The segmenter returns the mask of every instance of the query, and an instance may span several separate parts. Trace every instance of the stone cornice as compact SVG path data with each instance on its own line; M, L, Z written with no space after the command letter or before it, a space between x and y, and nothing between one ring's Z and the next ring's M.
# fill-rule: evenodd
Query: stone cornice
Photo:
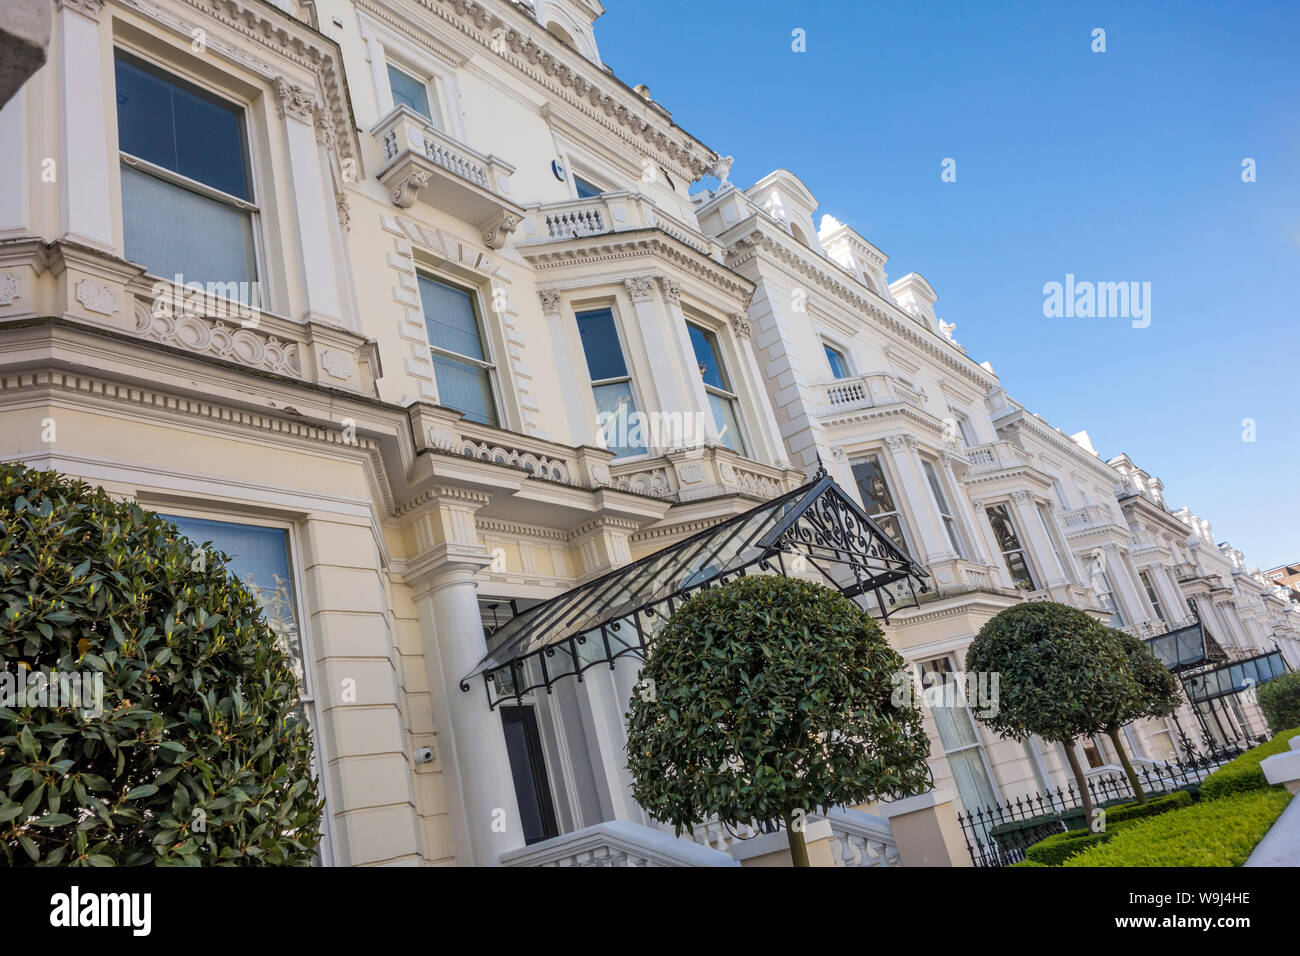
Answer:
M1000 436L1007 440L1015 440L1002 433L1017 428L1022 428L1038 440L1064 455L1076 464L1083 465L1091 469L1095 476L1109 481L1112 487L1119 482L1120 476L1113 468L1099 458L1091 455L1072 440L1058 432L1024 409L1018 407L1015 411L997 420L995 426Z
M645 101L623 83L562 44L560 40L511 3L483 3L476 0L412 0L416 4L480 47L483 55L507 63L550 94L692 182L708 174L718 161L718 155L673 123L663 108Z
M727 265L736 271L749 262L764 257L781 267L808 280L821 291L832 296L845 308L857 315L871 318L880 324L897 339L910 345L986 392L997 385L997 379L964 354L955 353L955 347L940 342L938 337L865 288L849 271L833 261L820 259L798 244L777 227L767 224L763 216L752 216L747 222L731 228L732 238L724 241L727 248Z
M752 296L755 287L751 281L676 239L656 229L647 229L605 234L537 245L518 247L516 251L542 273L567 267L620 262L648 256L675 267L732 298L738 306L744 307Z

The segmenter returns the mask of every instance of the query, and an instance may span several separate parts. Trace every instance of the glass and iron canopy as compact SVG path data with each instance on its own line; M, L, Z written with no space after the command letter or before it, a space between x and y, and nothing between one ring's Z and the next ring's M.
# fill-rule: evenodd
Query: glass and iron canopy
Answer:
M1263 684L1286 673L1288 668L1280 651L1270 651L1228 663L1183 679L1183 683L1189 698L1194 704L1225 697Z
M1227 656L1204 630L1198 619L1190 624L1144 640L1158 660L1171 672L1176 673L1201 665L1215 659L1224 660Z
M490 708L543 686L549 694L556 680L574 675L579 681L587 668L626 657L643 658L656 632L692 593L742 575L766 573L805 578L830 586L885 620L900 606L917 606L917 594L928 590L926 571L851 500L822 468L810 483L522 612L491 634L489 654L460 684L466 692L479 677L484 681Z

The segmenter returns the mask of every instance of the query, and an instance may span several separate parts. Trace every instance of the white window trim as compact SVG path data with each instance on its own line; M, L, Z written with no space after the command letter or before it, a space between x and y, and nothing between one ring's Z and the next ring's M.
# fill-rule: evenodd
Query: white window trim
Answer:
M118 160L116 171L118 178L118 210L121 221L123 255L125 251L125 216L122 200L121 164L126 164L142 172L201 196L221 202L249 213L256 273L250 280L256 301L247 304L265 311L275 311L271 297L262 212L258 199L262 177L257 158L254 104L230 88L213 86L210 81L190 73L172 58L160 59L154 52L142 49L115 35L112 41L112 54L109 58L113 88L116 94L116 54L119 50L239 108L244 132L250 199L244 200L128 153L121 148L115 99L111 124L112 139ZM155 276L152 272L146 275L171 283L175 276Z
M724 335L720 328L712 323L692 314L684 318L689 343L689 327L693 325L712 334L715 346L715 358L720 364L720 371L731 386L735 388L735 382L731 370L735 365L731 351L731 342L728 337L724 346ZM741 448L734 450L743 457L748 458L752 455L753 443L746 424L748 416L741 394L737 391L718 388L705 383L701 380L706 396L715 394L731 401L739 435ZM711 405L707 410L710 418L712 417ZM694 359L693 346L691 354Z
M857 377L856 367L851 358L850 350L832 338L820 333L818 337L823 347L823 358L827 361L829 369L829 358L825 354L825 349L829 348L839 354L845 367L845 380ZM836 380L834 376L834 370L830 369L832 380Z
M953 535L956 539L955 546L957 557L962 560L970 560L969 555L970 549L966 542L966 537L951 503L953 499L950 488L946 487L942 468L936 460L922 455L922 475L931 494L933 505L947 536L950 522ZM940 502L935 488L931 487L926 473L927 465L934 478L938 493L943 495L944 501Z
M908 553L915 554L910 525L914 523L915 516L909 511L904 511L905 503L898 498L896 489L903 487L893 470L889 455L883 447L877 446L859 450L847 456L850 473L854 482L853 492L859 496L859 504L874 522L876 517L867 510L868 505L860 498L857 479L852 473L853 466L868 458L874 458L883 475L894 506L894 511L883 513L894 515L898 520L904 541L903 546Z
M973 743L949 750L944 746L937 727L934 741L942 750L942 755L946 761L949 755L975 750L979 752L987 781L995 799L995 805L1002 802L1001 788L993 770L993 765L989 757L984 737L979 724L972 714L968 703L963 703L959 705L970 724L975 739ZM924 676L921 665L942 659L947 660L949 666L954 668L952 674L961 673L956 669L958 662L953 654L939 654L941 655L916 660L912 665L914 676L924 688ZM956 789L955 775L949 765L949 773L953 780L953 788ZM976 812L976 808L965 808L970 815Z
M1031 592L1045 590L1047 586L1045 577L1032 556L1024 531L1018 524L1014 508L1010 500L984 502L984 519L989 528L994 552L1000 560L1002 569L1007 571L1009 581L1011 577L1011 571L1006 559L1008 554L1019 552L1023 557L1031 578L1031 583L1034 587ZM995 507L1001 507L1005 510L1007 518L1018 541L1018 548L1003 551L988 511ZM1012 581L1013 589L1016 584Z
M628 348L617 299L612 297L571 302L574 332L582 359L582 371L587 374L589 386L587 397L592 403L592 420L595 425L595 434L599 432L594 390L597 386L624 381L623 377L595 380L591 379L590 372L580 334L577 329L577 314L608 309L612 315L614 328L627 372L626 378L638 412L644 416L646 412L641 391L638 386L639 372L632 362ZM646 449L645 453L623 456L613 460L620 464L644 460L659 454L660 450L652 447L649 434L643 433L643 443Z
M424 81L431 105L435 105L443 124L442 132L461 143L467 143L460 105L461 95L457 76L451 64L444 61L431 51L417 46L400 37L372 18L359 13L360 30L370 62L378 109L378 119L386 116L395 109L387 69L390 62L399 69ZM438 126L436 117L432 125Z
M336 865L334 849L338 845L331 808L337 806L330 792L328 768L332 755L325 754L324 716L315 692L317 659L305 599L305 565L296 522L268 515L234 514L197 504L175 504L165 501L149 505L151 511L223 523L284 530L287 537L294 587L294 601L304 662L304 695L301 702L310 709L314 767L319 790L325 801L320 849L322 867Z
M481 290L477 284L443 273L417 262L415 271L417 279L416 297L420 304L421 317L426 322L426 341L431 357L436 354L466 364L478 366L486 370L497 421L496 426L484 425L510 431L511 422L502 396L500 366L495 357L495 348L488 328ZM419 276L465 292L471 297L480 343L485 354L485 359L478 359L434 345L427 338L427 319L419 292ZM434 376L436 386L436 370Z

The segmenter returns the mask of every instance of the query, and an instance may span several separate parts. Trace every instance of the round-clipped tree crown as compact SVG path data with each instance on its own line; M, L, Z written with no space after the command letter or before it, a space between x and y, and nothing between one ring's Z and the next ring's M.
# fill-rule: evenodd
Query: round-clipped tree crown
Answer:
M743 577L699 592L684 602L654 637L629 714L628 757L636 801L655 819L674 824L679 832L716 815L724 823L734 825L827 807L859 804L879 797L927 789L929 744L919 711L907 697L896 702L894 693L904 660L887 644L878 625L854 603L831 589L797 579L767 575Z
M115 501L100 489L51 473L0 462L0 662L5 694L0 711L0 845L10 865L309 864L315 856L322 805L312 771L312 750L292 663L249 590L226 571L224 554L203 551L162 518L132 503Z
M1034 734L1053 741L1067 741L1077 736L1103 732L1137 691L1122 645L1111 637L1110 629L1078 609L1052 602L1025 602L1002 611L985 624L967 650L965 665L967 673L999 673L999 699L996 707L976 716L999 734L1022 740Z

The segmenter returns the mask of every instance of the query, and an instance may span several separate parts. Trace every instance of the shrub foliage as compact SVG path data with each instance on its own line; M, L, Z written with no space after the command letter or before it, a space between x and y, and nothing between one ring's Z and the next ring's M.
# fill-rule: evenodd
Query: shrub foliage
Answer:
M853 602L824 586L779 576L748 576L699 592L684 603L655 637L642 672L642 693L634 694L629 717L628 751L636 801L655 819L674 824L678 833L715 815L729 826L786 816L796 811L868 802L880 796L929 788L929 743L919 710L908 700L893 701L895 678L903 669L903 660L886 642L878 625Z
M1281 733L1284 729L1300 726L1300 672L1293 671L1261 684L1256 691L1259 705L1273 733Z
M225 555L198 552L169 522L131 503L114 501L100 489L51 473L0 462L0 670L83 674L87 685L102 674L102 706L71 707L31 692L0 707L0 848L9 864L305 864L313 859L322 807L313 777L310 739L298 706L299 687L288 659L249 591L224 569Z
M1221 767L1202 781L1200 793L1203 800L1214 800L1233 795L1272 788L1259 765L1265 758L1288 751L1290 738L1300 734L1300 726L1278 733L1270 741L1252 748Z

